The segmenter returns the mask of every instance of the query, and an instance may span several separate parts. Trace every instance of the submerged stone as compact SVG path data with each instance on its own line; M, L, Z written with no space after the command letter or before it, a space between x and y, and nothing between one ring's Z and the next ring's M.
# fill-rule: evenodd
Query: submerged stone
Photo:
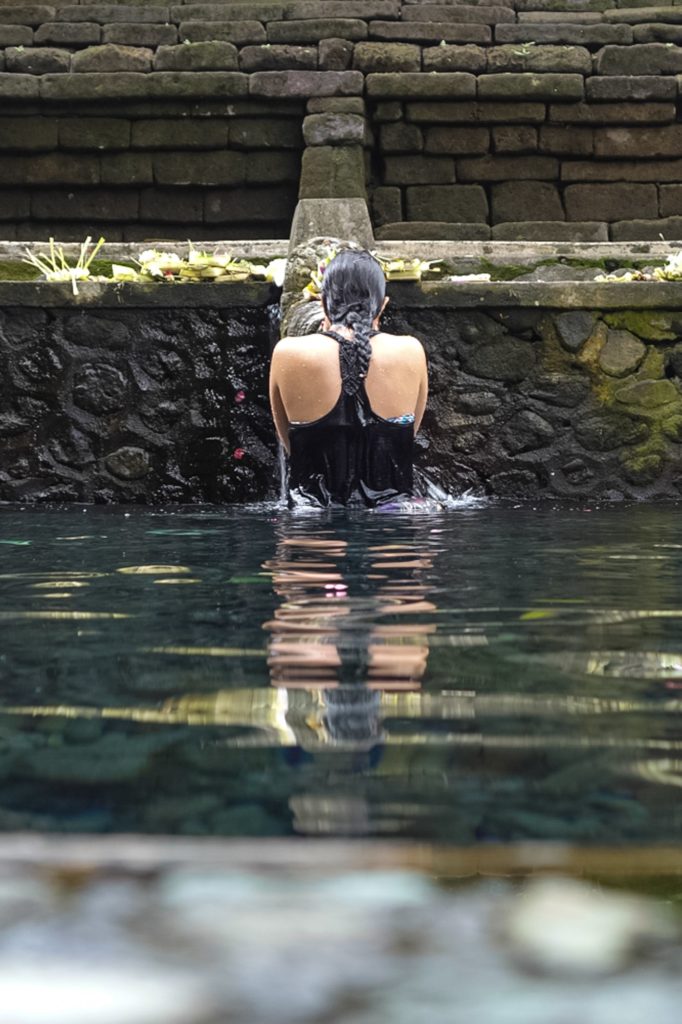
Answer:
M29 429L28 420L11 412L0 414L0 437L6 437L20 434Z
M623 969L644 949L675 938L678 932L674 920L665 910L632 895L615 893L571 879L539 878L530 882L509 904L501 925L511 955L529 969L543 973L591 977L610 974Z
M3 1011L7 1019L22 1024L90 1024L95 1019L101 1024L120 1024L121 1020L133 1024L185 1024L189 1021L202 1023L215 1018L216 1006L197 977L193 973L138 960L148 952L130 943L127 952L131 959L105 957L99 962L76 962L73 957L60 959L57 955L43 956L38 967L33 957L25 956L0 968L0 982L3 992Z

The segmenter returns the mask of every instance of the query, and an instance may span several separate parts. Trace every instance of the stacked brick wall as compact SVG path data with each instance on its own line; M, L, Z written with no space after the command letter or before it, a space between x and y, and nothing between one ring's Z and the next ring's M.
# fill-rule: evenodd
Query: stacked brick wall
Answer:
M297 0L218 0L165 4L136 0L30 3L0 0L0 236L7 238L76 238L102 230L112 241L156 237L281 237L287 234L297 197L368 195L378 237L618 240L682 237L682 126L678 122L678 94L682 71L682 3L648 6L640 0Z

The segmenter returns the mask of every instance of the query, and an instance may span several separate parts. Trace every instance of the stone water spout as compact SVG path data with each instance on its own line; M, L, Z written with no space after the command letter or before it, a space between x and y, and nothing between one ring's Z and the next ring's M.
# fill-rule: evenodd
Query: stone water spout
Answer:
M352 249L358 250L363 247L356 242L334 237L317 236L290 249L281 300L282 320L282 335L306 335L318 329L323 317L321 301L304 297L304 289L310 282L312 274L316 272L321 262L329 256L331 250Z

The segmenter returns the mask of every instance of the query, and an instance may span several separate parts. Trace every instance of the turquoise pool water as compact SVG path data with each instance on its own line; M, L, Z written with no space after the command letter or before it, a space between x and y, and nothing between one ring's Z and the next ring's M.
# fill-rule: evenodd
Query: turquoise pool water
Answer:
M234 835L397 836L471 844L527 839L629 844L680 840L682 829L682 541L679 506L550 507L465 505L434 516L319 514L296 516L278 509L209 508L175 511L133 508L0 509L0 829Z

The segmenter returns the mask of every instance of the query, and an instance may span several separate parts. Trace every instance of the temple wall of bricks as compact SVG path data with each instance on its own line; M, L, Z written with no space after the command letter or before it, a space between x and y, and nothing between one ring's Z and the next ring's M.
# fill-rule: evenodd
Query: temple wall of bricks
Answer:
M101 232L111 241L153 238L285 238L298 198L367 196L378 239L636 240L682 238L682 125L678 120L682 64L682 0L658 7L636 0L442 0L432 3L410 0L218 0L157 5L141 0L120 0L103 5L55 1L42 5L0 0L0 236L9 239L79 238Z

